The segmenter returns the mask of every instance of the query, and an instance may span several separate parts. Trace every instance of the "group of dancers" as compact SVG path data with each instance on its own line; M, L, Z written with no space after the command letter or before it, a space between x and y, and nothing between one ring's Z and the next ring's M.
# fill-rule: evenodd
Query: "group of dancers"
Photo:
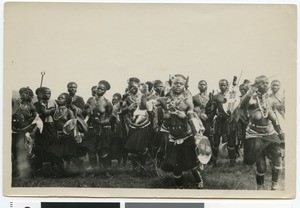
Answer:
M111 101L105 97L105 93L111 88L109 81L103 80L91 88L92 96L85 102L77 93L77 85L74 81L67 84L68 93L61 93L56 100L51 99L51 90L46 87L39 87L35 92L38 101L33 103L34 92L28 87L24 87L19 90L20 99L12 99L12 170L13 178L24 178L33 176L36 172L42 169L45 162L50 162L56 170L56 177L65 177L71 165L75 166L79 174L84 172L81 158L87 156L91 174L97 174L100 168L105 177L111 177L110 169L112 160L117 159L120 165L126 166L128 155L132 165L132 173L138 177L145 174L145 165L148 155L154 159L161 170L173 173L174 182L177 188L184 187L183 171L191 171L198 189L206 188L202 176L204 167L208 165L212 167L218 166L218 155L221 144L227 144L229 165L234 167L237 157L241 154L239 150L243 149L244 164L251 165L256 164L256 177L257 189L264 189L264 177L267 166L267 157L272 163L272 190L277 190L284 156L284 133L282 126L285 112L284 97L279 94L280 86L280 81L274 79L271 83L271 93L269 93L270 86L268 76L259 76L252 82L245 80L242 84L238 85L236 77L230 83L225 79L220 79L218 92L207 93L207 81L201 80L198 84L199 93L193 96L189 90L188 78L180 74L176 74L167 81L156 80L143 83L136 77L129 78L127 87L124 94L115 93ZM203 163L205 155L210 159ZM209 143L204 143L205 138Z

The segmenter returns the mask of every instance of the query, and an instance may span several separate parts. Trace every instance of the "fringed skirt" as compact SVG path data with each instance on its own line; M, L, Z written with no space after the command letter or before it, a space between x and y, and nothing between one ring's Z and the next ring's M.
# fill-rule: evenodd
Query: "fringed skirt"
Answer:
M150 141L153 134L152 126L149 123L142 127L138 127L134 128L133 127L129 125L129 130L127 140L124 147L130 152L145 152L149 145L149 141Z
M244 160L245 164L251 165L255 163L258 156L262 154L272 160L277 158L279 157L283 157L284 153L284 148L285 144L284 141L281 141L277 134L278 133L262 134L256 133L256 132L252 130L248 127L247 129L245 142L244 143Z
M185 141L181 144L177 144L173 142L169 141L167 147L167 154L166 158L163 162L161 168L163 171L170 172L180 172L187 171L197 166L198 162L196 153L195 148L194 138L191 136L184 140Z

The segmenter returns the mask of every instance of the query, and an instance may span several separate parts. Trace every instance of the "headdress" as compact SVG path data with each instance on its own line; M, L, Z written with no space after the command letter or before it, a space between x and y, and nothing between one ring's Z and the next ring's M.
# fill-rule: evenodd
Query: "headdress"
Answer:
M110 82L108 82L105 80L101 80L101 82L100 80L98 84L104 84L102 85L106 86L106 90L109 90L111 87L109 83Z

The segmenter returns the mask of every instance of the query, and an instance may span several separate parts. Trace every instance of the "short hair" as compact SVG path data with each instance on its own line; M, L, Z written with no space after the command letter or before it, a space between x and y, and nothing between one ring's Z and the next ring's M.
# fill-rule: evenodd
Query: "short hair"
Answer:
M262 75L255 78L255 80L254 85L257 86L261 84L264 80L269 79L264 75Z
M98 87L96 85L92 87L91 90L92 91Z
M136 77L131 77L130 79L129 77L128 84L133 82L139 84L140 82L140 80Z
M40 87L36 89L35 94L38 95L42 93L43 92L42 88L44 87Z
M272 86L274 84L272 83L278 82L280 86L281 84L282 83L278 80L273 80L271 83Z
M69 105L72 103L72 99L70 95L67 93L61 93L61 95L64 95L66 99L66 104Z
M75 84L76 86L77 87L78 87L77 83L73 82L69 82L67 85L68 89L70 85Z
M160 84L162 84L164 83L160 80L155 80L153 83L154 87L156 87Z
M250 80L246 79L245 78L243 84L250 84L251 83Z
M219 82L219 86L220 84L220 83L225 81L228 86L229 84L228 80L224 79L221 79Z
M248 91L249 90L249 86L250 85L246 84L242 83L244 84L239 85L239 89L243 88L243 87Z
M206 80L201 80L198 82L198 86L201 82L205 82L206 86L207 84Z
M46 90L49 90L50 92L50 88L46 87L40 87L36 89L35 94L37 95L41 94L45 94Z
M116 93L112 95L114 96L113 97L117 96L120 100L122 97L120 93Z
M148 86L148 90L151 91L154 85L153 82L149 81L146 82L146 83Z
M20 95L24 93L27 93L32 99L34 95L34 94L32 90L28 87L22 87L19 91L19 93Z

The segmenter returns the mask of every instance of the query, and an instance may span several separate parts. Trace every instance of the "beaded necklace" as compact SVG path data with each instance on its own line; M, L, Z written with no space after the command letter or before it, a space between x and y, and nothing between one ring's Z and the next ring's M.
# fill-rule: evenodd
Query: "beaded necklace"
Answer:
M263 118L267 118L268 116L268 103L266 97L266 95L262 94L258 92L257 91L256 101L257 99L258 106L262 114Z
M61 106L57 108L53 116L53 119L57 121L58 120L63 117L63 116L67 114L67 107L65 106Z
M28 108L29 107L29 103L28 102L22 103L24 102L20 99L19 98L20 109L26 111L30 114L30 112Z
M179 105L187 98L182 94L178 95L175 95L175 94L171 92L170 95L170 99L168 99L168 109L172 111L173 110L177 110L179 109Z
M28 106L28 105L29 104L20 102L20 108L23 110L27 110Z
M96 105L100 105L101 103L105 98L102 96L100 98L96 97L95 98L94 100Z

